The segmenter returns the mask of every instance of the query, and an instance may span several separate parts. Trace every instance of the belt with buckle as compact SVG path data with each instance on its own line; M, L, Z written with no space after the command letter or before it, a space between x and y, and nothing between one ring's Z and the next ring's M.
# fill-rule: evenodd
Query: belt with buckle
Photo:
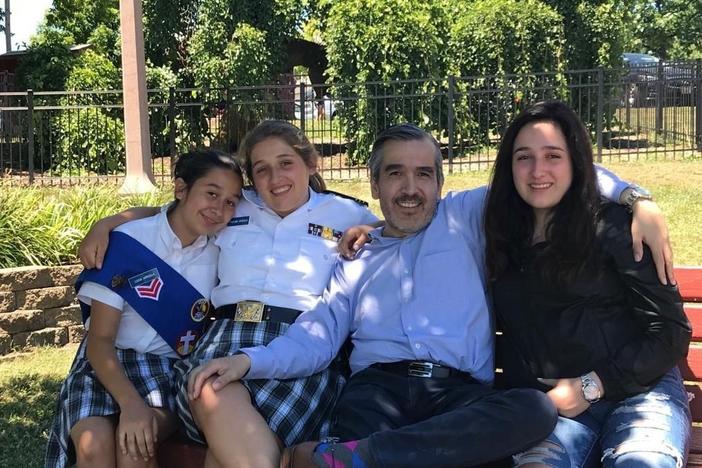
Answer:
M257 301L242 301L235 304L229 304L216 308L214 312L214 319L231 319L235 321L250 322L257 322L266 321L287 323L292 324L302 312L295 309L273 306L268 305Z
M370 366L383 371L409 377L434 378L443 378L464 375L469 375L469 374L452 368L429 362L421 361L399 361L388 363L376 363Z

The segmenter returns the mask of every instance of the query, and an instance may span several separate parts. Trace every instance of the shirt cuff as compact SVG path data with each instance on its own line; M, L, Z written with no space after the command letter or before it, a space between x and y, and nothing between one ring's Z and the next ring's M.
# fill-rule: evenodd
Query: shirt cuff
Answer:
M615 174L597 163L595 166L597 177L597 182L601 195L613 202L619 203L622 192L629 187L629 183L621 179Z
M250 365L249 372L242 378L246 380L259 379L269 379L276 378L271 372L275 363L273 358L273 354L264 346L256 346L258 347L244 348L240 349L241 352L247 355L250 359Z

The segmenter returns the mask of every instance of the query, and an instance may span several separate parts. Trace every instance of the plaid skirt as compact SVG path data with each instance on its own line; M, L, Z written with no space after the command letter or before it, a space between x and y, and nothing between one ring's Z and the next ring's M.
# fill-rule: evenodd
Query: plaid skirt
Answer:
M345 382L341 373L331 369L326 369L309 377L283 380L271 379L241 380L251 395L252 402L272 430L286 446L309 440L317 440L328 435L331 412ZM205 443L204 436L199 430L190 411L187 390L187 383L190 372L197 366L215 358L232 355L241 348L268 344L271 340L285 333L289 325L285 323L267 322L237 322L227 319L221 319L214 322L198 343L194 351L185 359L178 361L175 366L176 378L176 395L177 411L186 428L187 435L196 442Z
M69 433L77 422L90 416L107 416L119 414L119 406L98 379L85 354L88 340L84 339L80 345L68 375L62 385L58 399L54 421L49 435L45 458L45 467L61 467L70 466L75 463L75 450ZM116 349L118 358L121 363L126 375L139 393L150 407L165 408L175 413L175 399L173 383L173 365L177 359L164 356L137 352L130 349Z

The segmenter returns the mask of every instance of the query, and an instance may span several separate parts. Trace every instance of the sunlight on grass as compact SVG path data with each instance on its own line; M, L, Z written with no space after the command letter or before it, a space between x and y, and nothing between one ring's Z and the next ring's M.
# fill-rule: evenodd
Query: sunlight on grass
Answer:
M702 230L699 225L702 218L702 159L689 159L687 160L667 161L610 162L603 164L626 180L637 183L649 189L665 214L668 222L674 251L676 264L685 265L702 265ZM379 203L371 197L369 182L364 179L345 182L331 181L327 183L330 190L348 194L368 202L370 208L376 215L381 216ZM488 183L490 176L490 170L479 170L446 176L443 192L473 188Z

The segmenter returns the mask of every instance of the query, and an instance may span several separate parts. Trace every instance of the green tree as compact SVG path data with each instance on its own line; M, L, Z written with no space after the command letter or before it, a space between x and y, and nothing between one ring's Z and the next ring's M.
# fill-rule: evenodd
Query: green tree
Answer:
M630 0L543 0L562 15L566 42L566 56L569 69L592 69L598 67L618 67L622 65L621 58L628 35L627 24L629 17Z
M67 79L72 69L79 61L70 51L70 47L79 44L91 44L93 50L109 59L118 68L120 57L119 34L119 0L54 0L37 33L30 42L27 53L17 71L17 81L21 87L44 91L65 89Z
M101 174L110 174L123 170L125 149L121 107L121 95L114 93L80 93L63 95L59 102L63 109L52 127L57 145L57 153L52 160L54 170L61 173L68 173L80 170ZM105 55L93 50L88 50L79 56L66 81L66 89L70 91L93 90L115 90L121 87L121 72Z
M444 2L436 0L421 2L409 0L335 0L328 9L323 37L326 44L330 79L338 83L359 83L336 86L335 91L337 99L350 98L343 107L341 115L350 143L348 151L351 163L365 163L374 137L380 129L398 121L409 120L437 130L441 127L441 115L434 111L439 105L438 99L432 96L441 89L442 78L446 76L445 50L450 20ZM439 78L433 82L419 84L402 80L429 77ZM423 99L412 98L411 95L427 96Z
M632 49L644 52L650 52L663 59L687 59L702 58L702 3L698 1L676 0L633 0L631 28L631 41Z
M453 75L466 78L457 79L458 98L455 106L460 138L474 144L487 143L493 135L499 135L515 113L519 111L522 102L529 102L546 97L564 97L565 39L561 14L539 0L478 0L456 11L456 20L450 33L448 52L451 61L450 70Z

